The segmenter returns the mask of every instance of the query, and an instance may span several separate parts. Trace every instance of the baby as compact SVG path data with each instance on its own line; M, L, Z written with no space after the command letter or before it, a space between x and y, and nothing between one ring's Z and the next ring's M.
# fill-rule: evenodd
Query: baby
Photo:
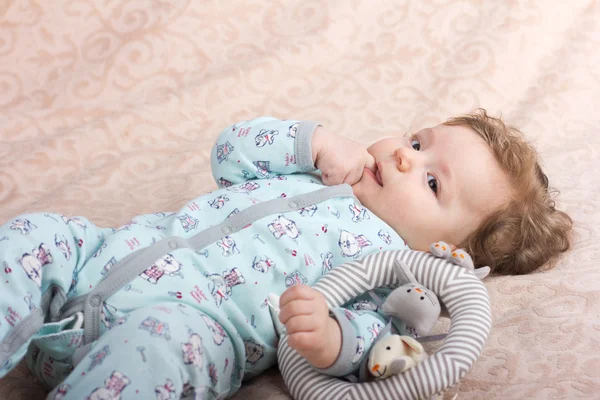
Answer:
M49 399L78 398L225 398L236 392L243 381L276 364L277 338L266 300L269 293L281 294L279 317L289 335L288 342L319 371L340 377L356 371L386 322L366 295L340 308L329 309L321 293L309 287L332 268L375 252L410 248L426 251L431 242L442 240L469 251L477 265L487 265L498 274L524 274L532 271L569 248L570 218L555 208L535 152L516 131L481 110L411 134L384 139L366 148L331 132L314 122L260 118L231 125L222 132L211 152L212 173L221 189L196 198L176 213L158 213L138 216L118 229L97 227L84 218L45 213L18 216L0 227L0 255L4 267L12 271L10 279L2 283L0 334L0 378L25 357L30 368L52 389ZM378 289L378 295L385 297L390 289Z

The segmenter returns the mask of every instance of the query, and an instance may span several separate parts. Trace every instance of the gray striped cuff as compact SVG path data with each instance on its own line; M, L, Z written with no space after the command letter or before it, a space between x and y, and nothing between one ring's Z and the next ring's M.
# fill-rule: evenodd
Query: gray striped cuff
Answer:
M346 317L343 311L339 309L330 309L331 316L336 319L340 327L342 335L342 344L340 353L333 365L325 369L313 368L321 373L333 376L340 377L344 376L351 372L352 360L356 354L357 340L355 330L351 323Z
M312 139L315 129L321 125L316 122L315 121L300 121L296 134L295 141L295 152L297 164L301 172L305 172L312 171L316 169L313 163L312 154Z

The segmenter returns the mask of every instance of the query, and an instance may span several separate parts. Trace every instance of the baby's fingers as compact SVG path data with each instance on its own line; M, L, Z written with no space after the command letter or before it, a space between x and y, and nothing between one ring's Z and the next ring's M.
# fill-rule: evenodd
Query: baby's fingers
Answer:
M309 286L300 284L299 285L295 285L286 290L280 297L279 302L281 310L290 302L298 300L313 300L317 298L318 292L317 292Z
M369 169L374 172L376 172L377 167L376 166L376 162L374 158L371 154L367 152L366 156L365 165L364 167Z
M350 185L354 185L356 183L361 179L362 175L364 169L362 165L349 171L345 178L343 182Z
M282 324L286 324L290 319L297 316L310 315L314 313L315 309L315 305L313 301L301 300L297 300L287 304L280 309L279 318Z
M294 349L302 354L304 352L311 352L319 349L323 347L323 341L318 339L318 337L312 332L296 332L288 335L288 345Z
M335 185L343 183L344 177L340 172L338 168L338 170L332 169L327 169L329 170L322 171L322 180L325 185Z
M320 319L315 318L311 315L297 315L289 319L285 324L286 329L289 334L300 332L313 332L317 330Z

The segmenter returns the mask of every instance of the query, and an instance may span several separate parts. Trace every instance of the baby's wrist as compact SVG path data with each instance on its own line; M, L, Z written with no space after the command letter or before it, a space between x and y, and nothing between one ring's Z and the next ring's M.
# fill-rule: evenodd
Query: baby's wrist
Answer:
M313 133L311 147L312 153L312 157L313 165L318 168L318 163L325 148L325 144L326 140L329 135L329 133L326 129L321 126L318 126Z
M330 317L328 321L325 333L326 337L326 343L325 348L321 351L316 351L312 356L306 355L305 357L310 364L315 367L321 369L326 369L332 366L338 358L342 345L341 329L336 319Z

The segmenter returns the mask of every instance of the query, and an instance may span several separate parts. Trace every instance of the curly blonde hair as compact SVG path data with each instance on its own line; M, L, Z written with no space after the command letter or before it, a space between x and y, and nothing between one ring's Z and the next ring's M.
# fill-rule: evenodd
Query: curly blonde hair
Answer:
M509 275L527 274L550 262L549 267L559 254L569 249L573 222L567 214L555 208L554 198L558 191L550 189L548 179L540 167L539 156L535 150L525 139L518 129L505 125L501 119L489 116L485 109L479 109L471 113L449 119L444 125L461 125L469 127L479 134L490 147L501 167L508 177L511 184L513 194L508 202L487 217L474 232L470 234L460 246L471 254L476 265L488 265L494 273Z

